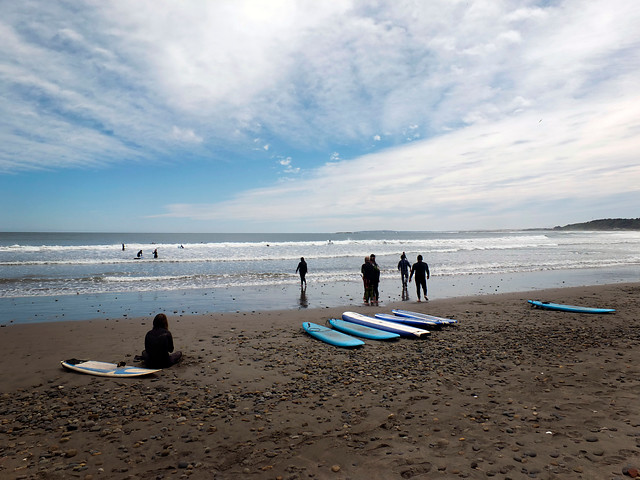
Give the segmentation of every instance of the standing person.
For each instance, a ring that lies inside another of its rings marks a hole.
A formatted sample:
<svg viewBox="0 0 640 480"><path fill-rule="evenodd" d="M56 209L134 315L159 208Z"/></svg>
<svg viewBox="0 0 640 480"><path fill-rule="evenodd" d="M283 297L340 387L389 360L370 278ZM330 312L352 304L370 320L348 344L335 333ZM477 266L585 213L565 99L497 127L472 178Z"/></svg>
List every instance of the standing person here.
<svg viewBox="0 0 640 480"><path fill-rule="evenodd" d="M158 258L158 254L157 247L153 252L153 257L157 259Z"/></svg>
<svg viewBox="0 0 640 480"><path fill-rule="evenodd" d="M369 305L370 300L373 300L372 289L372 281L375 274L375 269L370 261L370 257L365 257L364 260L365 263L361 266L361 274L363 279L364 289L364 294L363 301L365 305Z"/></svg>
<svg viewBox="0 0 640 480"><path fill-rule="evenodd" d="M145 337L145 349L142 355L145 363L148 368L164 368L169 367L179 362L183 356L180 351L172 353L174 350L173 338L168 328L168 320L165 314L161 313L156 315L153 321L153 329L148 332Z"/></svg>
<svg viewBox="0 0 640 480"><path fill-rule="evenodd" d="M411 266L410 262L407 260L405 252L403 252L400 260L397 267L401 274L402 288L402 292L401 297L403 301L409 300L408 288L407 288L409 273Z"/></svg>
<svg viewBox="0 0 640 480"><path fill-rule="evenodd" d="M401 278L403 289L406 289L409 276L409 272L411 268L411 263L407 260L405 252L403 252L400 260L397 267L401 274Z"/></svg>
<svg viewBox="0 0 640 480"><path fill-rule="evenodd" d="M377 306L379 301L379 291L380 273L380 269L376 262L375 258L376 258L374 254L370 254L370 262L374 268L372 279L372 283L371 287L372 293L372 304Z"/></svg>
<svg viewBox="0 0 640 480"><path fill-rule="evenodd" d="M427 294L427 284L426 280L430 278L430 274L428 265L422 261L423 259L422 255L417 255L417 262L413 264L410 274L409 281L410 282L415 273L416 286L417 294L417 301L421 302L420 298L421 286L424 293L424 297L425 301L428 301Z"/></svg>
<svg viewBox="0 0 640 480"><path fill-rule="evenodd" d="M125 251L125 245L123 242L122 247L122 251Z"/></svg>
<svg viewBox="0 0 640 480"><path fill-rule="evenodd" d="M296 273L298 273L299 272L301 284L301 288L303 288L303 283L305 288L306 288L306 279L305 277L308 270L307 264L304 258L305 257L301 257L300 261L296 269Z"/></svg>

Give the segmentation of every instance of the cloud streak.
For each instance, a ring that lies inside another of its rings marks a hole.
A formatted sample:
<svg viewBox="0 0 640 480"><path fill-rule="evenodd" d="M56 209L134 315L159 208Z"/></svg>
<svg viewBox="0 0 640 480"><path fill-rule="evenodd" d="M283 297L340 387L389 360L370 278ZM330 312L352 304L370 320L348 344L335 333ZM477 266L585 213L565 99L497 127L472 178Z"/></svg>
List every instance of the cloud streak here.
<svg viewBox="0 0 640 480"><path fill-rule="evenodd" d="M231 200L210 205L167 205L167 215L209 221L227 221L241 219L251 224L259 224L266 217L280 225L320 225L324 227L367 229L382 224L395 229L425 228L434 223L434 218L447 214L434 224L440 229L462 225L478 229L499 227L503 210L520 212L520 225L526 225L529 218L541 219L557 213L545 210L553 203L561 211L563 201L585 201L594 206L608 197L621 196L635 206L640 190L635 134L640 128L640 95L631 108L625 103L602 104L596 112L578 102L564 111L556 110L541 123L537 114L521 115L488 125L476 125L428 140L347 161L325 164L302 179L268 188L244 192Z"/></svg>

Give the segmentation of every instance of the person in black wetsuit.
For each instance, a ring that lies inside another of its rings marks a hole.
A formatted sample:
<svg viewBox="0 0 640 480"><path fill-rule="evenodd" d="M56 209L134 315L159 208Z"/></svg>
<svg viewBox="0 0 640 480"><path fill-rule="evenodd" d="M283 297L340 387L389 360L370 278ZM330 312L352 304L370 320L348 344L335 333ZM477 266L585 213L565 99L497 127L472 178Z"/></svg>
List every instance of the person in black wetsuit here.
<svg viewBox="0 0 640 480"><path fill-rule="evenodd" d="M303 283L306 288L306 278L305 278L308 268L307 269L307 264L303 257L302 256L295 272L300 274L301 288L303 287Z"/></svg>
<svg viewBox="0 0 640 480"><path fill-rule="evenodd" d="M142 355L144 362L148 368L167 368L179 362L182 357L182 351L174 352L174 347L172 335L168 329L168 320L165 314L160 313L156 315L153 321L153 329L148 332L145 337L145 349Z"/></svg>
<svg viewBox="0 0 640 480"><path fill-rule="evenodd" d="M408 261L404 252L403 252L400 260L397 267L401 274L401 279L403 288L406 288L407 286L408 279L411 266L410 262Z"/></svg>
<svg viewBox="0 0 640 480"><path fill-rule="evenodd" d="M370 257L364 257L364 262L361 268L361 273L363 280L364 288L364 292L363 301L365 305L369 305L370 299L373 304L373 283L375 275L375 268L370 261Z"/></svg>
<svg viewBox="0 0 640 480"><path fill-rule="evenodd" d="M424 297L425 301L428 301L427 294L427 284L426 280L430 277L429 267L426 263L422 261L423 259L422 255L417 255L417 262L413 264L410 274L409 283L413 277L415 272L416 287L417 293L417 301L421 302L420 298L421 286L424 293Z"/></svg>
<svg viewBox="0 0 640 480"><path fill-rule="evenodd" d="M374 268L371 283L371 289L372 299L371 301L372 305L378 305L379 297L380 270L379 266L376 262L376 258L374 254L371 254L369 258L371 264Z"/></svg>

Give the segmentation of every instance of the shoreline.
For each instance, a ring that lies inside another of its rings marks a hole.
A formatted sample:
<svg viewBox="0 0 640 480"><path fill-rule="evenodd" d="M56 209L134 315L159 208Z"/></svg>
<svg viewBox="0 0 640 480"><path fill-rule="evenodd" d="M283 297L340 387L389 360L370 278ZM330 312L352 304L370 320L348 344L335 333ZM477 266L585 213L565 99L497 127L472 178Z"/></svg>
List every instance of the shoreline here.
<svg viewBox="0 0 640 480"><path fill-rule="evenodd" d="M615 315L585 315L534 309L526 305L532 291L397 303L402 308L458 319L460 325L434 330L427 340L369 341L361 349L343 350L320 342L301 332L303 320L322 324L348 308L342 307L168 316L176 347L186 355L182 363L148 378L111 379L66 372L58 362L71 357L133 363L154 317L37 323L1 327L0 342L7 372L0 383L0 475L4 478L101 478L285 479L494 478L622 479L625 466L640 466L640 366L637 362L637 346L640 341L640 282L597 286L537 290L535 297L560 303L617 308ZM365 314L388 312L396 304L379 307L347 307Z"/></svg>
<svg viewBox="0 0 640 480"><path fill-rule="evenodd" d="M217 289L197 289L168 291L128 292L41 297L0 298L0 326L5 325L69 320L76 321L105 318L123 320L163 312L169 315L193 315L197 314L283 310L301 310L309 308L330 308L348 305L358 308L362 294L360 278L355 274L352 282L315 283L311 272L308 276L308 288L302 292L298 283L284 285ZM541 271L513 273L490 273L482 275L456 276L434 276L428 281L429 295L431 299L463 298L468 296L530 291L532 293L543 289L633 282L638 279L637 270L634 265L615 268ZM381 301L385 303L402 302L399 277L386 277L381 282ZM415 299L415 285L410 283L408 291L411 299Z"/></svg>

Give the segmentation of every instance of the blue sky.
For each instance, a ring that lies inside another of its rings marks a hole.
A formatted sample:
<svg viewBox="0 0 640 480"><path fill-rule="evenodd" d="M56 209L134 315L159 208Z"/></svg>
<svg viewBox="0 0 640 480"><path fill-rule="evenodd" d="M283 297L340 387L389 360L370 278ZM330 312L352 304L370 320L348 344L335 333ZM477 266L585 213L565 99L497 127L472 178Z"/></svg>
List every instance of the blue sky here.
<svg viewBox="0 0 640 480"><path fill-rule="evenodd" d="M25 0L0 4L0 231L265 232L323 232L378 229L445 230L546 227L600 218L640 216L640 3L632 1L361 1L116 1L103 2Z"/></svg>

